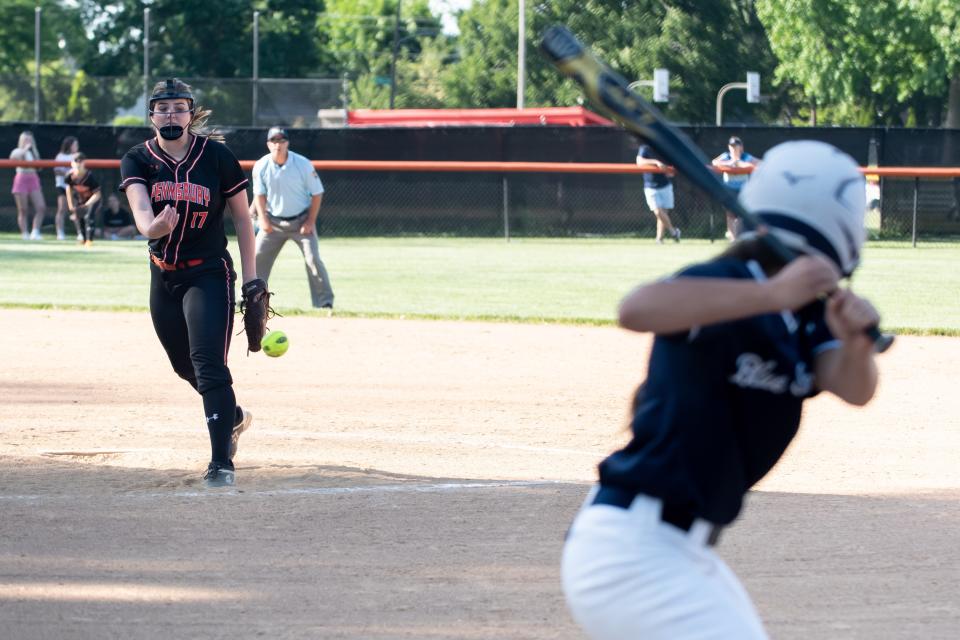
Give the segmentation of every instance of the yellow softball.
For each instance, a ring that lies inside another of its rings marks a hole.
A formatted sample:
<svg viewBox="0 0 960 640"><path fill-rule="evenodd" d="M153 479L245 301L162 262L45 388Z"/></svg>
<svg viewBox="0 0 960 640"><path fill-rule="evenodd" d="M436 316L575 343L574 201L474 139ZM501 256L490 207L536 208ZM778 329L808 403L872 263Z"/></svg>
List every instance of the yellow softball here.
<svg viewBox="0 0 960 640"><path fill-rule="evenodd" d="M261 343L262 350L267 356L274 357L279 357L286 353L289 346L289 342L285 333L279 330L275 330L270 332L262 338Z"/></svg>

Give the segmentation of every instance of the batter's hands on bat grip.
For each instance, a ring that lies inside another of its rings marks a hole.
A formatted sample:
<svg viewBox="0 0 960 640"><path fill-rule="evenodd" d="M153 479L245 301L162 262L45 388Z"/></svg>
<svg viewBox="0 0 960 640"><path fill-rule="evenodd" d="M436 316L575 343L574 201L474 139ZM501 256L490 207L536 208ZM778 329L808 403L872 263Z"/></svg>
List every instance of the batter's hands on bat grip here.
<svg viewBox="0 0 960 640"><path fill-rule="evenodd" d="M825 319L828 327L833 335L849 347L858 348L864 351L873 351L873 342L864 331L869 327L878 325L880 318L879 314L870 302L858 296L848 289L839 289L832 294L827 301Z"/></svg>
<svg viewBox="0 0 960 640"><path fill-rule="evenodd" d="M179 219L179 215L173 207L166 205L162 211L156 215L148 230L147 236L150 238L160 238L170 234L175 227Z"/></svg>
<svg viewBox="0 0 960 640"><path fill-rule="evenodd" d="M776 308L783 310L797 310L821 296L836 290L840 276L839 269L829 260L820 256L799 256L786 265L768 281L771 295L777 304Z"/></svg>

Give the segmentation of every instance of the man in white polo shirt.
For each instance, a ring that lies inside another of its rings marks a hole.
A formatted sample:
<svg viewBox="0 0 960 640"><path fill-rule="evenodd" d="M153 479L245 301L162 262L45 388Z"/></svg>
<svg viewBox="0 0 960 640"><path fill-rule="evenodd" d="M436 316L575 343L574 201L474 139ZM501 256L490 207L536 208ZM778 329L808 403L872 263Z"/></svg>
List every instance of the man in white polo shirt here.
<svg viewBox="0 0 960 640"><path fill-rule="evenodd" d="M272 127L267 134L267 145L270 152L255 163L252 174L254 199L253 209L258 218L259 228L256 238L256 270L259 277L267 282L273 265L282 247L289 238L298 244L304 257L313 307L333 309L334 296L325 266L320 257L315 227L324 191L321 181L309 160L303 156L289 150L289 137L282 127Z"/></svg>

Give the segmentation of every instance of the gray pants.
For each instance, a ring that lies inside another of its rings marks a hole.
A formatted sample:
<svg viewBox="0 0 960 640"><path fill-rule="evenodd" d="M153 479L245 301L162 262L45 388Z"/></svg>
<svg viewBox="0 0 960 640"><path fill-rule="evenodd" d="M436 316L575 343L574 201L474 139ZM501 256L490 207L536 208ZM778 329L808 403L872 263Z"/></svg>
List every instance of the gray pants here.
<svg viewBox="0 0 960 640"><path fill-rule="evenodd" d="M326 269L320 257L316 231L306 236L300 233L300 228L308 216L305 212L296 218L286 219L269 216L273 231L267 235L261 228L256 235L256 269L258 277L268 282L273 265L281 249L287 240L292 240L299 245L304 258L313 307L333 306L334 296Z"/></svg>

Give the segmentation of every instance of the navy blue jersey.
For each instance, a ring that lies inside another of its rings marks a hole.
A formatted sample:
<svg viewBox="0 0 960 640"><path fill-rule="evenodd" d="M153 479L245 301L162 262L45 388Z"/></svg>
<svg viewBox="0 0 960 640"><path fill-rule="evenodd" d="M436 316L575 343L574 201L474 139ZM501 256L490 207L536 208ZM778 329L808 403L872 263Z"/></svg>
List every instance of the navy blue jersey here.
<svg viewBox="0 0 960 640"><path fill-rule="evenodd" d="M670 184L670 179L666 174L660 173L643 173L644 188L659 188L664 187ZM638 150L637 158L662 160L648 145L641 145Z"/></svg>
<svg viewBox="0 0 960 640"><path fill-rule="evenodd" d="M825 325L824 304L818 300L796 313L774 313L700 327L681 334L655 336L647 379L635 395L631 442L600 464L600 482L656 497L689 509L694 514L717 524L728 524L739 514L744 494L775 465L798 430L803 400L818 394L813 375L816 355L839 345ZM677 277L764 279L764 275L758 263L726 258L685 268Z"/></svg>
<svg viewBox="0 0 960 640"><path fill-rule="evenodd" d="M223 213L228 198L244 190L247 180L236 158L224 144L202 136L192 136L187 153L179 162L164 152L154 138L133 147L122 158L120 192L133 183L141 183L146 186L154 214L158 214L167 204L175 207L180 216L177 225L169 235L148 241L150 253L166 263L174 264L186 260L216 258L225 254L227 243L224 226Z"/></svg>

